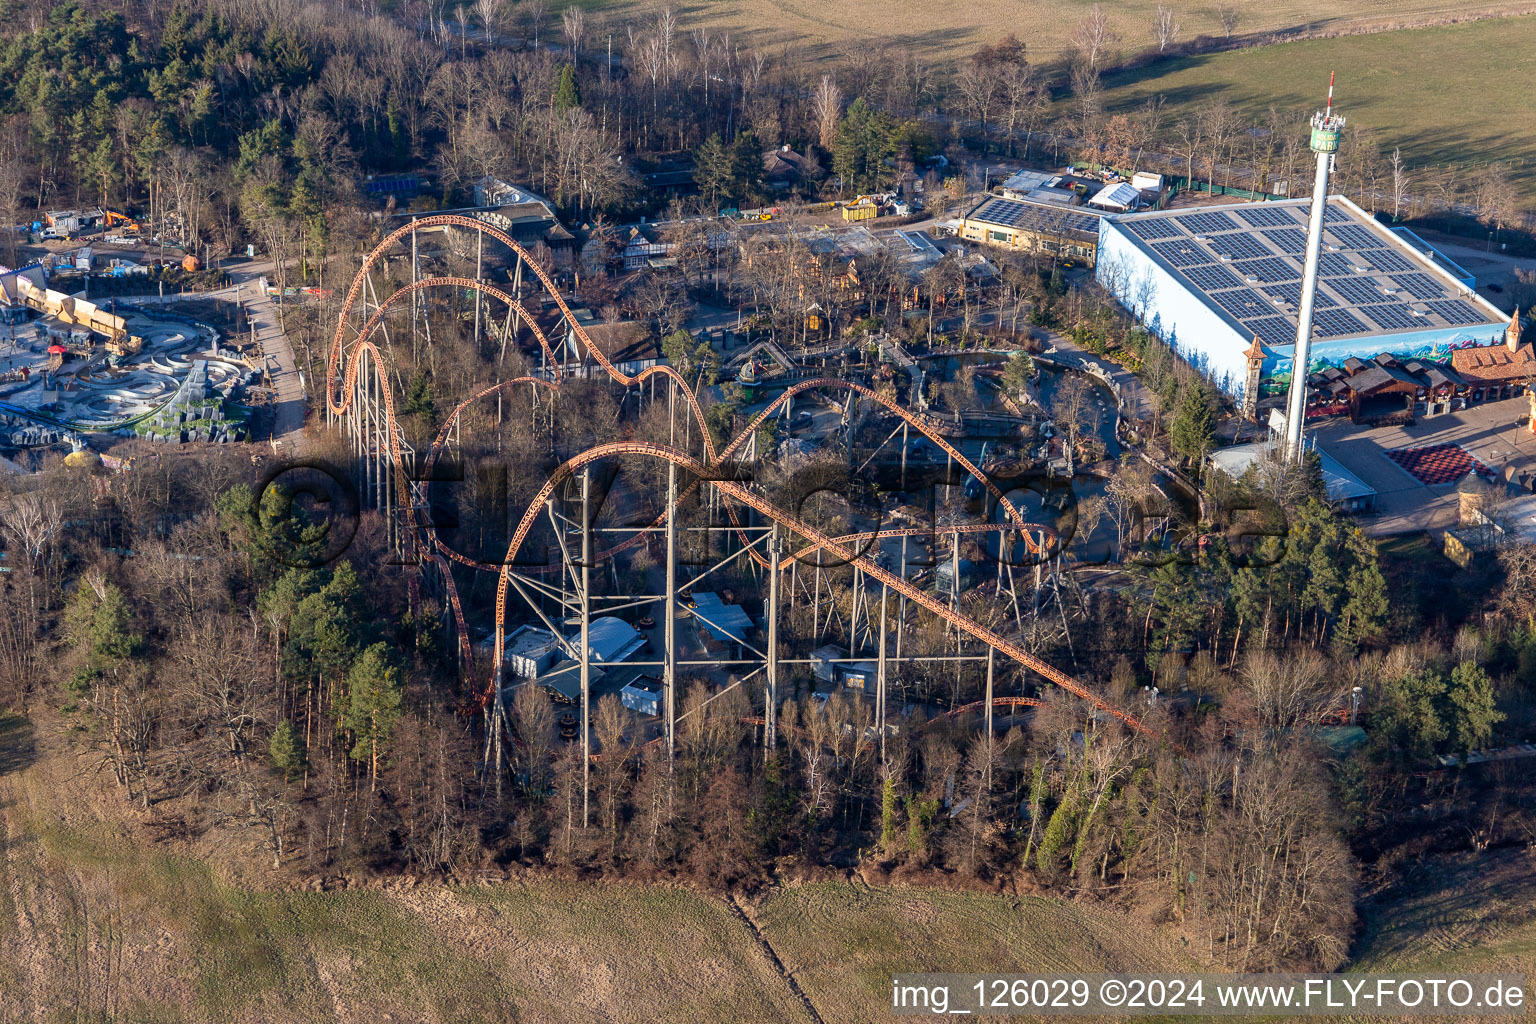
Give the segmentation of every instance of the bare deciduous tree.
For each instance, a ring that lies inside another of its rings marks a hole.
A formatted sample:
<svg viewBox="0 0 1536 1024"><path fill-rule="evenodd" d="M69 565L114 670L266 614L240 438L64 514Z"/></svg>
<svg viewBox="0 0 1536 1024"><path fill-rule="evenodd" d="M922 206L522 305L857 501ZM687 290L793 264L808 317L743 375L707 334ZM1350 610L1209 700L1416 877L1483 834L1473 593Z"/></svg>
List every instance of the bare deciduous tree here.
<svg viewBox="0 0 1536 1024"><path fill-rule="evenodd" d="M1171 5L1161 4L1156 9L1152 26L1153 37L1157 44L1159 52L1165 52L1168 46L1175 42L1180 29L1180 24Z"/></svg>
<svg viewBox="0 0 1536 1024"><path fill-rule="evenodd" d="M573 5L566 8L562 14L562 27L566 45L572 55L579 57L582 51L586 34L586 30L584 8Z"/></svg>
<svg viewBox="0 0 1536 1024"><path fill-rule="evenodd" d="M533 47L537 49L540 45L541 30L548 15L548 0L522 0L521 6L528 23L528 30Z"/></svg>
<svg viewBox="0 0 1536 1024"><path fill-rule="evenodd" d="M1101 4L1095 3L1088 14L1078 24L1072 35L1072 42L1081 52L1083 59L1095 72L1120 36L1110 26L1108 15Z"/></svg>
<svg viewBox="0 0 1536 1024"><path fill-rule="evenodd" d="M1218 21L1223 31L1225 40L1230 40L1240 21L1241 13L1237 5L1229 0L1223 0L1215 8Z"/></svg>
<svg viewBox="0 0 1536 1024"><path fill-rule="evenodd" d="M1393 216L1394 220L1398 219L1402 205L1408 196L1410 181L1405 164L1402 159L1400 148L1394 148L1391 159L1393 208Z"/></svg>
<svg viewBox="0 0 1536 1024"><path fill-rule="evenodd" d="M493 39L497 36L501 21L502 0L474 0L474 12L488 38Z"/></svg>
<svg viewBox="0 0 1536 1024"><path fill-rule="evenodd" d="M1263 650L1255 651L1246 661L1242 675L1243 689L1252 702L1255 715L1261 724L1269 728L1289 729L1309 721L1316 721L1346 707L1347 691L1325 656L1311 648L1298 648L1285 655Z"/></svg>
<svg viewBox="0 0 1536 1024"><path fill-rule="evenodd" d="M8 506L0 511L0 529L24 552L34 571L41 569L45 552L52 539L63 525L63 509L59 502L50 496L34 491L15 496Z"/></svg>
<svg viewBox="0 0 1536 1024"><path fill-rule="evenodd" d="M823 75L812 97L812 112L816 122L819 143L824 150L830 153L835 143L838 124L841 114L842 95L841 91L831 76Z"/></svg>

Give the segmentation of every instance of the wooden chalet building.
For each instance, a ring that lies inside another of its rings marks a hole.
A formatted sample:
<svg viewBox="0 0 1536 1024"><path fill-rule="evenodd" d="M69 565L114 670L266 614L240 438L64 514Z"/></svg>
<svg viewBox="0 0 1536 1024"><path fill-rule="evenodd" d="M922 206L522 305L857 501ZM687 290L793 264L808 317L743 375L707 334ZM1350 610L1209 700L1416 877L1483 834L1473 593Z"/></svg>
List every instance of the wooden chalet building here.
<svg viewBox="0 0 1536 1024"><path fill-rule="evenodd" d="M1452 366L1465 382L1468 403L1508 399L1525 393L1536 373L1536 345L1523 342L1519 310L1516 309L1508 327L1504 344L1457 349L1452 354Z"/></svg>
<svg viewBox="0 0 1536 1024"><path fill-rule="evenodd" d="M1536 346L1522 341L1518 311L1512 320L1504 344L1473 347L1453 351L1447 363L1416 359L1400 360L1385 352L1368 361L1350 357L1341 367L1328 367L1309 376L1308 418L1348 414L1354 423L1381 425L1412 422L1418 415L1434 416L1484 402L1504 400L1528 393L1536 376Z"/></svg>

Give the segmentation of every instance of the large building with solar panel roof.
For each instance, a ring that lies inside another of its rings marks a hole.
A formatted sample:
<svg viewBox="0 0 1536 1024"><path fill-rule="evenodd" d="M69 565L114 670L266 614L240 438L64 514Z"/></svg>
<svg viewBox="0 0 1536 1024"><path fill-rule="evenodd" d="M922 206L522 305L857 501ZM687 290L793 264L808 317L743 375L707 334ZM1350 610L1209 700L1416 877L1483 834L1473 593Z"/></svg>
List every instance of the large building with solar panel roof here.
<svg viewBox="0 0 1536 1024"><path fill-rule="evenodd" d="M1103 216L1102 211L1064 205L1036 202L1004 196L987 196L960 219L960 236L968 240L1047 254L1060 259L1076 259L1090 266L1094 264L1100 233L1099 223Z"/></svg>
<svg viewBox="0 0 1536 1024"><path fill-rule="evenodd" d="M1262 394L1282 392L1291 376L1310 200L1303 199L1133 214L1101 220L1097 278L1150 329L1228 393L1241 399L1248 374L1248 353L1256 336L1265 348ZM1469 286L1342 196L1328 198L1308 372L1387 354L1401 359L1442 360L1458 349L1501 342L1510 318L1474 293Z"/></svg>

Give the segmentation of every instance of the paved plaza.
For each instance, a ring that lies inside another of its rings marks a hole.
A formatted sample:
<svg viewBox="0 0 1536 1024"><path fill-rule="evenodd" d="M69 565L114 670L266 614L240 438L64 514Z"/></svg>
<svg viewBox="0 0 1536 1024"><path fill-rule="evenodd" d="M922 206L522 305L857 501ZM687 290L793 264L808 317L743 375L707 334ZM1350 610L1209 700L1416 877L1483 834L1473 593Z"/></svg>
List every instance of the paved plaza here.
<svg viewBox="0 0 1536 1024"><path fill-rule="evenodd" d="M1490 468L1497 476L1513 480L1527 490L1536 479L1536 436L1517 421L1529 412L1529 400L1523 396L1434 417L1422 418L1409 426L1369 427L1352 424L1345 417L1322 425L1309 424L1307 434L1318 446L1378 492L1374 513L1357 519L1369 535L1383 536L1445 528L1456 524L1458 504L1455 489L1461 474L1433 485L1425 484L1386 453L1397 450L1455 445L1466 452L1468 469L1473 459ZM1431 479L1441 479L1443 474L1429 474Z"/></svg>

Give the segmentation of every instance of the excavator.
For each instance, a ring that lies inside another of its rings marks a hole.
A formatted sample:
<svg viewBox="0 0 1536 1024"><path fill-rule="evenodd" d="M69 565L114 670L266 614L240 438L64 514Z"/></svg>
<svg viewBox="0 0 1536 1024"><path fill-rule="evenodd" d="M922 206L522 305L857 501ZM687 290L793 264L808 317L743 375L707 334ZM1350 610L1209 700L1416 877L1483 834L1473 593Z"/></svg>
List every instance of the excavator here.
<svg viewBox="0 0 1536 1024"><path fill-rule="evenodd" d="M129 236L139 236L141 229L140 225L136 219L118 211L103 209L105 229L121 228L119 233Z"/></svg>

